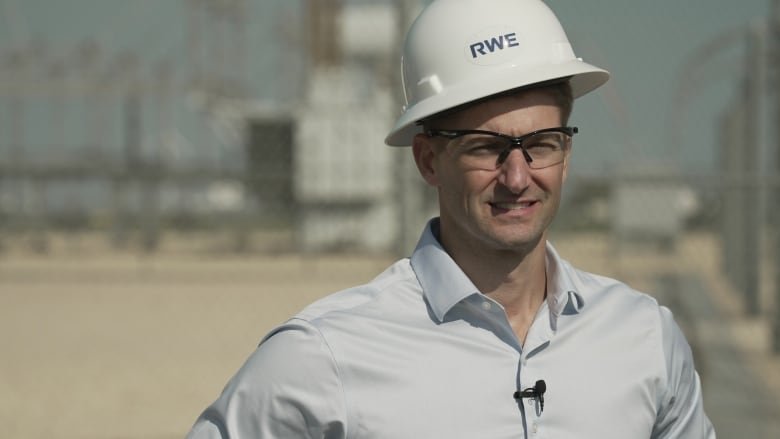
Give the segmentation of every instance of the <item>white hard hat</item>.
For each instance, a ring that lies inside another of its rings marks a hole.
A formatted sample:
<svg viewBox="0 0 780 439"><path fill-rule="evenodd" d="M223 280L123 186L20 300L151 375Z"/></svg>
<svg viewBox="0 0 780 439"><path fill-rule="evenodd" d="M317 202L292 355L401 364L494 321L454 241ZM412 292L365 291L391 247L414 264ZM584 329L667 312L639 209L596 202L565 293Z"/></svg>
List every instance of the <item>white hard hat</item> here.
<svg viewBox="0 0 780 439"><path fill-rule="evenodd" d="M402 114L384 141L391 146L409 146L415 134L422 132L418 122L449 109L500 93L526 86L558 79L569 79L575 99L608 81L609 72L584 62L575 56L567 37L556 16L541 0L434 0L417 18L407 34L402 57L402 74L405 102Z"/></svg>

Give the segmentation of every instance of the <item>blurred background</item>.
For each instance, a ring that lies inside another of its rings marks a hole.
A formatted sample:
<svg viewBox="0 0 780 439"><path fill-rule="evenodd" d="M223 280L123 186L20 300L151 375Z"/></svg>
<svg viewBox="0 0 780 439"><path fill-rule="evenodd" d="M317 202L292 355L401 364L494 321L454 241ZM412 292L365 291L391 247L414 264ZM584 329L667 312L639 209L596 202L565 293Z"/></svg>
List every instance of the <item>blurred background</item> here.
<svg viewBox="0 0 780 439"><path fill-rule="evenodd" d="M383 139L401 108L399 49L404 32L425 0L0 0L0 419L5 436L17 438L181 438L267 331L318 297L371 279L396 258L409 255L426 221L436 212L435 195L418 177L408 149L384 147ZM780 0L706 0L635 2L550 0L579 56L612 72L608 85L577 101L571 123L579 127L565 198L551 237L562 255L581 268L622 279L671 307L692 345L704 387L705 405L721 437L780 438L780 197Z"/></svg>

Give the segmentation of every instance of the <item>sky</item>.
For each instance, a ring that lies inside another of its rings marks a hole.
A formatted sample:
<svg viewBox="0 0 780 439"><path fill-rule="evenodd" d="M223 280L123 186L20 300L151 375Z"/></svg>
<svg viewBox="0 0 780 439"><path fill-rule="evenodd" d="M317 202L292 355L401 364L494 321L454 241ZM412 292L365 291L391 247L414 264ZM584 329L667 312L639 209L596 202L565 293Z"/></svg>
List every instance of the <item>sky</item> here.
<svg viewBox="0 0 780 439"><path fill-rule="evenodd" d="M744 63L742 42L735 40L695 66L700 76L688 86L683 106L679 105L680 71L689 66L695 52L723 35L769 17L772 0L662 0L648 1L626 0L548 0L549 4L559 17L578 56L611 72L612 77L607 86L577 101L572 120L580 129L575 145L574 165L583 172L600 173L629 161L671 163L698 170L711 170L717 161L717 125L719 116L737 94ZM48 53L59 56L69 53L85 38L93 38L111 55L126 49L135 50L149 65L168 59L182 70L186 60L186 3L198 0L0 0L0 51L26 44L36 38L45 40ZM298 86L287 71L301 53L296 43L302 23L296 15L303 0L249 0L247 25L249 64L247 71L252 98L282 102L289 100ZM672 135L672 119L683 121L681 135Z"/></svg>
<svg viewBox="0 0 780 439"><path fill-rule="evenodd" d="M691 167L707 167L715 162L716 125L721 113L736 95L742 73L744 43L740 41L723 47L704 62L695 64L702 77L691 83L681 85L680 76L682 70L690 66L693 55L705 45L736 29L744 29L756 22L767 19L771 5L769 0L728 1L724 0L648 1L625 1L619 2L604 0L572 1L554 0L549 2L560 18L579 55L609 70L613 77L606 88L575 105L587 114L575 114L576 118L587 122L585 132L599 136L601 128L611 131L606 140L615 144L604 149L624 159L635 157L665 161L663 156ZM670 145L671 118L681 119L683 123L680 145ZM677 94L681 86L689 90L690 97L683 106L677 104ZM589 118L588 111L598 112L598 117Z"/></svg>

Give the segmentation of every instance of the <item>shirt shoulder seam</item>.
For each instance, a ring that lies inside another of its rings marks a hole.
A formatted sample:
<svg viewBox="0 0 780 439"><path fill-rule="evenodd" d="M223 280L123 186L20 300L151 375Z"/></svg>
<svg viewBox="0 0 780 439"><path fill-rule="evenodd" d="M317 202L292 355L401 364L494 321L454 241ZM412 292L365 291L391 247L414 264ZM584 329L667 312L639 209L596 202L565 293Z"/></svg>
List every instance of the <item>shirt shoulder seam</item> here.
<svg viewBox="0 0 780 439"><path fill-rule="evenodd" d="M316 332L319 338L327 350L328 355L334 367L339 385L339 389L341 396L342 404L344 408L346 425L344 427L345 437L348 438L350 437L351 412L347 403L346 391L344 387L342 373L340 366L335 354L328 341L326 336L322 332L319 327L308 320L297 317L292 317L289 322L298 321L302 324L309 327Z"/></svg>

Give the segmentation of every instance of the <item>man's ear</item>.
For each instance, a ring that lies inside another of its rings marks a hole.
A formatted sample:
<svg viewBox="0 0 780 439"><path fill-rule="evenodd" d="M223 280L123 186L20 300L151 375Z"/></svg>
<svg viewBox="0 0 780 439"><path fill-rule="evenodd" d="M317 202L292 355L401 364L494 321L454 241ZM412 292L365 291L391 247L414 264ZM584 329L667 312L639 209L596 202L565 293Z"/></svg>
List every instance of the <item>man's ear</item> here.
<svg viewBox="0 0 780 439"><path fill-rule="evenodd" d="M412 147L415 162L422 178L430 185L434 187L438 187L439 183L435 164L435 160L438 153L437 146L434 139L427 135L420 133L413 138Z"/></svg>

